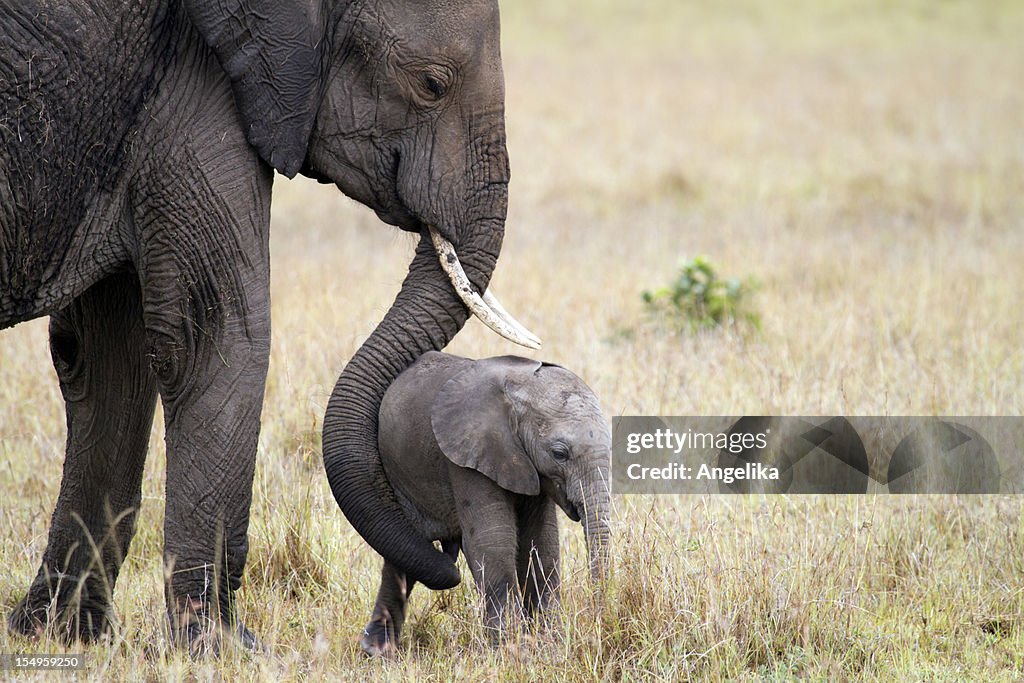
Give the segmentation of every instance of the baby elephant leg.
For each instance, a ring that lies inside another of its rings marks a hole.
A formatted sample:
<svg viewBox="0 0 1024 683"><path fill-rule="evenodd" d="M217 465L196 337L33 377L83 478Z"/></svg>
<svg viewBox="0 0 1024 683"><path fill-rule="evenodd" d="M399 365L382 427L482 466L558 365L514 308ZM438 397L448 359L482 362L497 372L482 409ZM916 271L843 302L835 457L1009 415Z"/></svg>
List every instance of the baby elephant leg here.
<svg viewBox="0 0 1024 683"><path fill-rule="evenodd" d="M520 533L517 562L517 574L523 595L524 609L527 616L534 616L538 610L542 611L557 605L560 583L560 561L558 509L554 502L542 497L537 504L525 506L519 512L519 527Z"/></svg>
<svg viewBox="0 0 1024 683"><path fill-rule="evenodd" d="M405 574L392 564L385 562L382 571L381 582L371 620L364 629L360 644L363 651L372 656L389 655L396 651L405 617L406 604L415 582L407 578Z"/></svg>
<svg viewBox="0 0 1024 683"><path fill-rule="evenodd" d="M382 571L381 582L371 620L364 629L360 644L364 652L372 656L387 655L393 654L398 648L401 630L405 619L408 599L415 584L415 580L408 577L393 565L385 561ZM442 550L454 560L457 560L461 544L456 540L442 541Z"/></svg>
<svg viewBox="0 0 1024 683"><path fill-rule="evenodd" d="M517 586L516 567L518 532L514 497L503 490L484 475L473 470L452 466L450 470L454 490L460 492L456 497L456 505L462 530L462 549L483 601L485 626L492 645L498 645L503 638L521 625L522 613L522 599Z"/></svg>

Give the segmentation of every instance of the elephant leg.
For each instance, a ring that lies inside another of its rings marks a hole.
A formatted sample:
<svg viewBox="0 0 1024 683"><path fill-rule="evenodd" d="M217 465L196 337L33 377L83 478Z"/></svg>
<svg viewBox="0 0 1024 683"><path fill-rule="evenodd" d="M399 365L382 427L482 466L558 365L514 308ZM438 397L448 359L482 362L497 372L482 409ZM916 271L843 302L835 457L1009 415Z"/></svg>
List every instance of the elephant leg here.
<svg viewBox="0 0 1024 683"><path fill-rule="evenodd" d="M9 621L12 630L31 636L41 634L50 623L67 639L95 640L109 624L112 591L134 531L141 494L141 482L157 394L156 383L144 357L142 310L138 279L133 273L110 277L92 287L67 308L51 317L49 334L52 357L66 405L67 438L63 477L40 569L26 596L16 607Z"/></svg>
<svg viewBox="0 0 1024 683"><path fill-rule="evenodd" d="M254 636L237 621L233 598L241 582L248 551L248 528L256 453L270 348L269 211L272 173L258 163L250 148L228 134L223 143L221 122L189 129L193 137L173 152L178 160L187 152L195 158L147 176L139 194L148 197L136 210L139 249L138 266L143 292L147 355L157 380L165 417L167 460L165 504L165 588L172 638L195 655L217 652L232 640L251 650L259 648Z"/></svg>
<svg viewBox="0 0 1024 683"><path fill-rule="evenodd" d="M519 583L523 592L524 610L527 616L532 616L539 610L543 611L557 603L560 586L560 557L558 509L555 503L547 498L541 496L535 505L533 499L522 507L519 513L519 540L517 562Z"/></svg>
<svg viewBox="0 0 1024 683"><path fill-rule="evenodd" d="M365 653L374 656L393 654L397 650L400 640L401 630L404 624L407 601L415 584L415 580L410 580L402 571L390 563L385 561L382 572L380 585L371 619L364 629L360 644Z"/></svg>
<svg viewBox="0 0 1024 683"><path fill-rule="evenodd" d="M383 568L380 586L371 620L364 629L360 644L365 653L372 656L389 655L394 653L399 646L401 630L404 624L408 600L416 581L411 579L395 566L385 561ZM441 549L456 562L460 550L460 542L456 540L444 540Z"/></svg>
<svg viewBox="0 0 1024 683"><path fill-rule="evenodd" d="M472 470L451 465L449 469L453 488L456 492L456 505L462 531L462 549L483 600L484 620L492 644L497 645L503 636L521 623L522 613L522 601L516 580L518 529L514 498L484 475Z"/></svg>
<svg viewBox="0 0 1024 683"><path fill-rule="evenodd" d="M238 312L227 312L219 296L240 296L224 294L203 302L203 289L214 287L209 282L166 306L157 298L168 291L169 285L155 284L145 310L149 350L165 411L167 462L165 529L166 592L173 636L195 654L218 651L225 626L235 631L246 647L256 647L254 636L236 623L232 598L241 581L248 550L247 532L260 418L269 354L270 332L268 278L264 277L259 285L242 296L249 306Z"/></svg>

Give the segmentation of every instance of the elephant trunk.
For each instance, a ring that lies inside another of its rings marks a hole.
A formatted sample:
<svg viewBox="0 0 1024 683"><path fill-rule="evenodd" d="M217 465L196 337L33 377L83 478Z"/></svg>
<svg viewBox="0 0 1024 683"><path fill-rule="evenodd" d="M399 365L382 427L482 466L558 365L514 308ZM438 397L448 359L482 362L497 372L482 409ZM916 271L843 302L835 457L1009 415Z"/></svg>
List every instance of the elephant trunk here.
<svg viewBox="0 0 1024 683"><path fill-rule="evenodd" d="M323 426L323 457L328 480L340 508L361 536L381 555L412 578L435 590L453 587L461 581L452 557L437 551L430 540L412 530L385 476L378 448L378 413L383 396L392 382L424 352L443 349L465 323L469 314L443 271L428 234L424 230L402 287L389 311L342 371L328 403ZM500 216L471 226L471 233L459 246L458 255L473 286L480 292L486 291L504 236L504 210ZM503 209L505 196L503 185L498 202Z"/></svg>
<svg viewBox="0 0 1024 683"><path fill-rule="evenodd" d="M607 575L609 568L610 544L610 493L607 469L601 468L581 482L579 486L580 500L572 502L581 513L588 553L589 564L592 578L596 581L602 581Z"/></svg>

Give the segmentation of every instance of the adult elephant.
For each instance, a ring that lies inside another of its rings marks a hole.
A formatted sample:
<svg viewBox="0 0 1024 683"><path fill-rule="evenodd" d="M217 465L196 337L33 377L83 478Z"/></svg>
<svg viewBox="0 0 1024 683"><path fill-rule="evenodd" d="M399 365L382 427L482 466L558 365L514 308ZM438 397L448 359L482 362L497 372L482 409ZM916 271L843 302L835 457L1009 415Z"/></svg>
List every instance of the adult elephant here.
<svg viewBox="0 0 1024 683"><path fill-rule="evenodd" d="M456 280L447 278L430 239L421 239L403 285L389 312L338 380L352 400L330 408L327 417L339 438L324 445L336 494L359 509L381 476L375 431L379 401L390 382L422 352L443 347L464 324L469 304L510 336L530 345L536 341L499 308L481 301L502 245L509 173L505 143L498 11L495 0L149 0L127 3L116 0L0 0L0 328L50 314L50 348L66 405L68 434L63 478L39 574L9 620L12 629L32 636L57 619L70 637L94 638L109 624L110 592L132 536L148 437L158 395L165 408L167 455L165 547L168 610L175 638L193 645L235 623L231 600L245 566L252 477L269 350L268 227L273 170L332 183L402 229L430 236ZM410 532L394 506L372 517L352 516L359 531L381 549L412 546L429 559L415 577L438 588L459 580L451 563Z"/></svg>

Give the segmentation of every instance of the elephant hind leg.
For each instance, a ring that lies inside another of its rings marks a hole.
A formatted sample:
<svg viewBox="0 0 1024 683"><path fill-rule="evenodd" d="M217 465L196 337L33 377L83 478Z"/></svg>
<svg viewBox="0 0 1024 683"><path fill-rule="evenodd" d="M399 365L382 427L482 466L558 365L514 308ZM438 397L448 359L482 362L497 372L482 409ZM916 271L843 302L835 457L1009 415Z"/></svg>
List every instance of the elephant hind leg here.
<svg viewBox="0 0 1024 683"><path fill-rule="evenodd" d="M89 289L67 308L50 318L51 353L66 406L67 436L63 476L43 558L35 580L10 617L9 626L13 631L35 637L50 628L67 640L93 640L109 626L111 594L134 531L141 494L141 482L157 395L156 383L144 354L141 296L137 277L133 273L109 277Z"/></svg>
<svg viewBox="0 0 1024 683"><path fill-rule="evenodd" d="M389 656L396 652L400 642L400 635L405 621L407 604L415 582L392 564L385 562L382 571L381 582L371 620L364 629L360 642L360 646L366 654L373 656ZM442 540L442 550L452 558L453 562L457 560L461 545L459 539Z"/></svg>
<svg viewBox="0 0 1024 683"><path fill-rule="evenodd" d="M360 644L365 653L372 656L388 656L396 653L405 618L407 601L415 582L407 577L404 573L392 564L385 562L382 571L381 582L371 620L364 629Z"/></svg>

